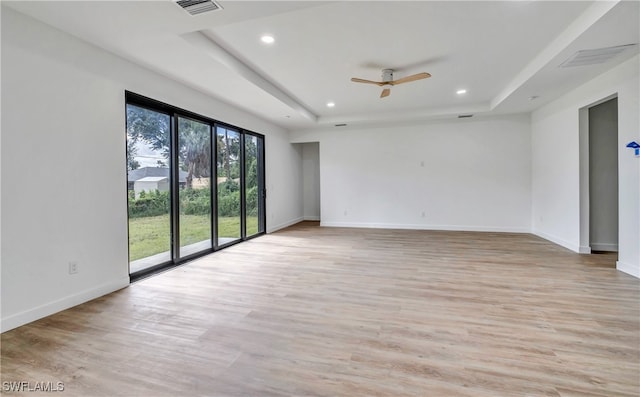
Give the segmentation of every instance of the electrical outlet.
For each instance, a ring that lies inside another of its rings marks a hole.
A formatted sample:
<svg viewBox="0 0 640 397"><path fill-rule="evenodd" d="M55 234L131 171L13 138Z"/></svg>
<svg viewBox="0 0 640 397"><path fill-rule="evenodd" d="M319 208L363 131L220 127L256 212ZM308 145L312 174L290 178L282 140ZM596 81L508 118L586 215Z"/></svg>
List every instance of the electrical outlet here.
<svg viewBox="0 0 640 397"><path fill-rule="evenodd" d="M78 272L78 262L74 261L70 262L69 263L69 269L68 267L69 274L77 274Z"/></svg>

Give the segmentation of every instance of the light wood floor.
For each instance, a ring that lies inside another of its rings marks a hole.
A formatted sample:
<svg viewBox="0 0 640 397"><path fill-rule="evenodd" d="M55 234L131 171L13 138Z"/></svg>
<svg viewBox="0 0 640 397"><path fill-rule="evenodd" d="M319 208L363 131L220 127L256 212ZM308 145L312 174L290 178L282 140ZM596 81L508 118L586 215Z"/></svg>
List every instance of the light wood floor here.
<svg viewBox="0 0 640 397"><path fill-rule="evenodd" d="M116 293L2 334L2 381L64 381L64 396L573 396L639 396L640 390L640 281L615 270L613 255L578 255L533 236L516 234L321 228L314 223L304 223L271 235L263 236L138 283Z"/></svg>

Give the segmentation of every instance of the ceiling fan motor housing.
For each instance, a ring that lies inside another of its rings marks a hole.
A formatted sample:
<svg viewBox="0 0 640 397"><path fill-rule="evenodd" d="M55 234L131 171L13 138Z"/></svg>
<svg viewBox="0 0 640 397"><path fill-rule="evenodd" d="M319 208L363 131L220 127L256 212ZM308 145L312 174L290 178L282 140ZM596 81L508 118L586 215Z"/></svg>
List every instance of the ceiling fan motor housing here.
<svg viewBox="0 0 640 397"><path fill-rule="evenodd" d="M382 81L384 82L393 81L393 70L391 69L383 69L382 72Z"/></svg>

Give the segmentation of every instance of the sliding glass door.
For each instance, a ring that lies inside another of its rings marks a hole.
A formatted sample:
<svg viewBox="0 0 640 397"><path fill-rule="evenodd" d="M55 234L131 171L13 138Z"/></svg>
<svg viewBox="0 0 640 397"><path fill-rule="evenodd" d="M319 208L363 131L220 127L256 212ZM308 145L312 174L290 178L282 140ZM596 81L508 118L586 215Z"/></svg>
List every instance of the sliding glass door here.
<svg viewBox="0 0 640 397"><path fill-rule="evenodd" d="M261 137L249 134L245 134L244 139L244 165L245 185L244 190L246 218L246 236L253 236L264 232L264 193L263 160L262 156L263 140Z"/></svg>
<svg viewBox="0 0 640 397"><path fill-rule="evenodd" d="M182 117L178 117L178 182L178 190L179 206L178 214L179 230L179 251L176 256L181 258L212 248L211 231L211 139L211 129L208 124Z"/></svg>
<svg viewBox="0 0 640 397"><path fill-rule="evenodd" d="M234 242L242 238L242 218L241 205L243 193L241 189L241 134L237 131L228 128L216 126L217 150L216 163L217 175L217 237L216 246L223 246Z"/></svg>
<svg viewBox="0 0 640 397"><path fill-rule="evenodd" d="M264 136L235 127L221 124L214 120L135 94L127 92L126 118L130 273L135 278L230 245L265 232Z"/></svg>
<svg viewBox="0 0 640 397"><path fill-rule="evenodd" d="M170 193L171 179L171 158L169 149L171 122L171 115L129 104L126 106L127 120L127 160L128 214L130 273L144 270L171 260L171 197Z"/></svg>

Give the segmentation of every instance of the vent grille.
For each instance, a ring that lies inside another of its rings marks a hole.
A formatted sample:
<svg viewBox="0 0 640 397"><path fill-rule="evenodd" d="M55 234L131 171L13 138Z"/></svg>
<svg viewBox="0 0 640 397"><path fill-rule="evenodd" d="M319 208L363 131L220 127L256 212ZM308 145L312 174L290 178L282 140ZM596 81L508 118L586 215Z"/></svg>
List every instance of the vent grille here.
<svg viewBox="0 0 640 397"><path fill-rule="evenodd" d="M204 13L221 9L219 5L214 2L210 0L180 0L176 3L191 15L196 15Z"/></svg>
<svg viewBox="0 0 640 397"><path fill-rule="evenodd" d="M563 68L599 64L607 62L626 50L632 48L635 44L624 45L604 48L578 51L558 66Z"/></svg>

